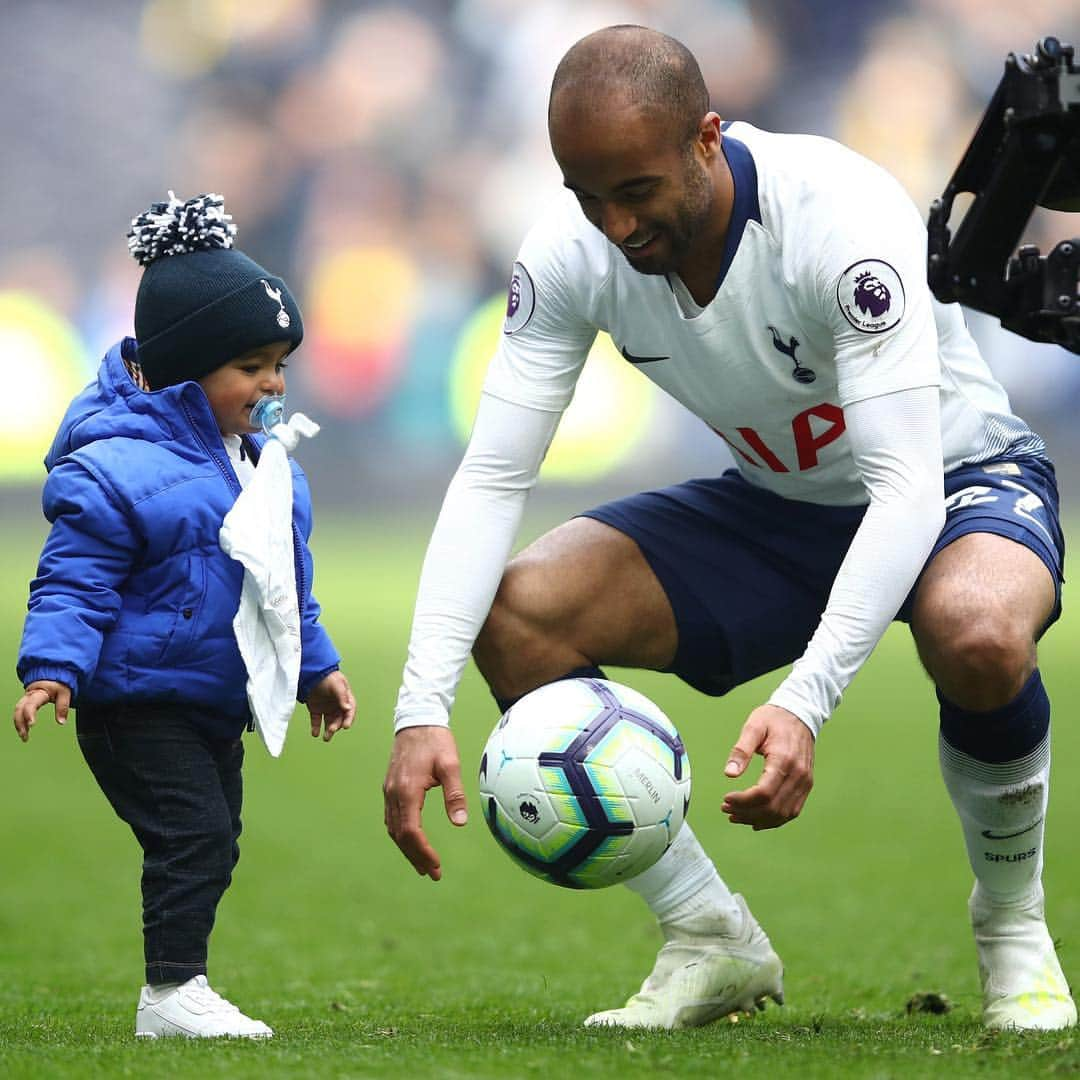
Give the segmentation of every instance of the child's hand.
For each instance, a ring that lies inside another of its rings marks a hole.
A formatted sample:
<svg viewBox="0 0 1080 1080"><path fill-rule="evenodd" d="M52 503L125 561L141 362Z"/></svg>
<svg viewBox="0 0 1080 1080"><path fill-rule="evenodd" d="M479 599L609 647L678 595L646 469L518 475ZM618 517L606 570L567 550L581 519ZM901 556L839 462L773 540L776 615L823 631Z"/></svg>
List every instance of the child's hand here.
<svg viewBox="0 0 1080 1080"><path fill-rule="evenodd" d="M306 704L310 714L312 736L318 738L320 731L320 723L324 725L324 741L329 741L338 730L351 728L355 711L356 703L346 678L340 671L335 671L326 676L309 691Z"/></svg>
<svg viewBox="0 0 1080 1080"><path fill-rule="evenodd" d="M16 731L23 742L28 741L31 727L35 724L37 711L48 702L54 702L57 723L63 725L66 721L71 699L71 689L58 681L40 680L31 683L15 706L13 721Z"/></svg>

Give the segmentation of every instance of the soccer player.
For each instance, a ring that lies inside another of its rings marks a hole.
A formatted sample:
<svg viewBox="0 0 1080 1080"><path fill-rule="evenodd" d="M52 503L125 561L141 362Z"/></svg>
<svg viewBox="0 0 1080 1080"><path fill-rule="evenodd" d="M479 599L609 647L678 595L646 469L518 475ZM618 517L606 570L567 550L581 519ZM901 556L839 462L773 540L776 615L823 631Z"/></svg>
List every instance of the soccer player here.
<svg viewBox="0 0 1080 1080"><path fill-rule="evenodd" d="M419 873L439 879L442 866L420 823L425 790L441 784L451 822L463 825L467 812L448 714L469 649L502 707L552 679L597 674L602 663L667 671L713 695L795 661L768 701L751 711L726 762L725 775L737 779L756 753L765 759L760 779L723 802L730 821L762 830L798 816L811 788L815 737L892 619L907 621L940 703L940 766L962 828L975 881L970 903L988 1026L1055 1029L1075 1025L1076 1011L1044 920L1041 876L1049 765L1049 703L1037 667L1036 640L1059 615L1063 547L1053 469L1041 438L1014 414L968 334L959 307L937 304L926 285L925 229L915 207L890 175L827 138L769 133L711 112L699 66L683 44L646 28L616 25L581 39L557 66L549 103L549 137L568 192L530 231L514 266L503 336L491 362L468 451L449 489L425 559L385 788L387 830ZM611 502L554 529L506 564L525 501L598 328L609 332L626 359L706 422L733 451L736 470ZM781 963L743 901L728 889L688 827L657 864L629 883L657 916L665 941L653 971L626 1006L595 1014L586 1023L667 1028L699 1024L781 994Z"/></svg>

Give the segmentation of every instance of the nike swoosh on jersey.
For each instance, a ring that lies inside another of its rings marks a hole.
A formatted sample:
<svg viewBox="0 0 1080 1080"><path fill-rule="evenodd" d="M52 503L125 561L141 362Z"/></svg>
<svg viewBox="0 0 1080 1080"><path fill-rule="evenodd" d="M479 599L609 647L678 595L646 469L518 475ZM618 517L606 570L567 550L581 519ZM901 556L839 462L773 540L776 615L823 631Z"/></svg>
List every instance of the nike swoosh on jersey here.
<svg viewBox="0 0 1080 1080"><path fill-rule="evenodd" d="M1039 820L1024 829L1008 834L998 834L994 833L990 830L982 830L981 834L984 838L992 840L1004 840L1014 838L1030 831L1042 823L1043 819L1041 817Z"/></svg>
<svg viewBox="0 0 1080 1080"><path fill-rule="evenodd" d="M621 348L622 356L628 361L633 364L642 364L656 362L669 359L669 356L638 356L630 353L625 346Z"/></svg>

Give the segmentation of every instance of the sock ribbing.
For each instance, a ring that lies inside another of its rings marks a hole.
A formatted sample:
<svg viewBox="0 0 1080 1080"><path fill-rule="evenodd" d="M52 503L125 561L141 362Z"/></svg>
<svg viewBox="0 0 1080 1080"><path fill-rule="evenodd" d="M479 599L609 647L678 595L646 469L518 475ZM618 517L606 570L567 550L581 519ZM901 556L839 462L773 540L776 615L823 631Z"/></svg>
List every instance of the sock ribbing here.
<svg viewBox="0 0 1080 1080"><path fill-rule="evenodd" d="M937 690L940 712L940 728L942 737L955 749L972 758L985 763L1006 763L1025 758L1047 737L1050 719L1050 704L1039 671L1037 667L1013 701L996 710L976 712L963 709L949 701Z"/></svg>

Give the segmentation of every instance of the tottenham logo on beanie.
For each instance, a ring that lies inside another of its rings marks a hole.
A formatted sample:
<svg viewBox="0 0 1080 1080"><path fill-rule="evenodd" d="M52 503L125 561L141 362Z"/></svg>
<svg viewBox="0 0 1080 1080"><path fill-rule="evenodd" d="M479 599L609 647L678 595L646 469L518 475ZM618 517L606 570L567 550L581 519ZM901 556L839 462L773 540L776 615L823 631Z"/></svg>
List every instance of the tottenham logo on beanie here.
<svg viewBox="0 0 1080 1080"><path fill-rule="evenodd" d="M304 337L301 313L286 284L232 245L237 231L220 195L210 193L181 202L170 190L168 202L158 202L133 220L128 236L129 252L144 268L136 299L135 322L138 361L152 390L200 378L246 352L276 342L288 342L292 352ZM273 318L267 318L267 297L278 304Z"/></svg>
<svg viewBox="0 0 1080 1080"><path fill-rule="evenodd" d="M276 316L276 320L279 326L286 328L290 326L291 320L289 315L282 301L282 291L279 289L274 289L266 279L262 279L262 284L266 292L267 296L276 301L279 305L279 310Z"/></svg>

